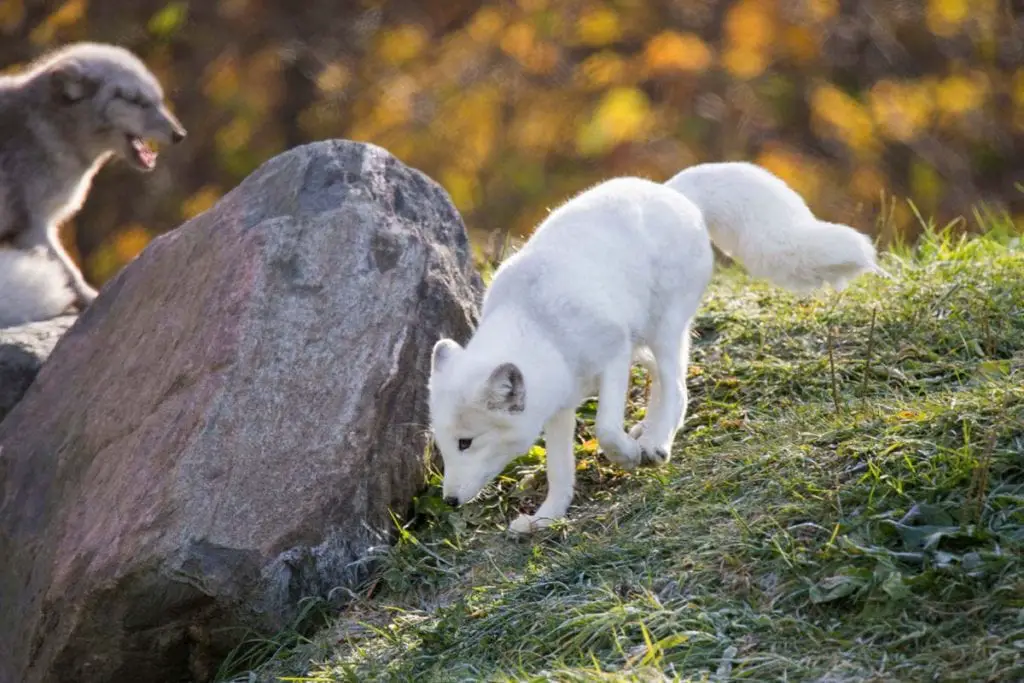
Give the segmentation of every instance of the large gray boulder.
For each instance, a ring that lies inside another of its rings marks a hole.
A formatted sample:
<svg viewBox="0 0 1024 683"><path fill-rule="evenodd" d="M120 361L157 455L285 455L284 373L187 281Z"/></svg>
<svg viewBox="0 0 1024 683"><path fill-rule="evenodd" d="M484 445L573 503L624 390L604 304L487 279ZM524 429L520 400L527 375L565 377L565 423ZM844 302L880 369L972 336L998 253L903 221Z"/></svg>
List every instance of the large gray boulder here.
<svg viewBox="0 0 1024 683"><path fill-rule="evenodd" d="M391 535L390 511L402 513L423 483L427 415L426 386L432 343L441 336L468 337L481 290L462 221L440 186L374 146L332 140L297 148L264 164L211 210L154 241L116 277L63 337L27 393L0 428L0 683L208 680L216 659L246 635L243 627L267 634L288 626L305 596L323 596L358 579L362 559Z"/></svg>
<svg viewBox="0 0 1024 683"><path fill-rule="evenodd" d="M65 315L46 321L36 322L8 328L0 328L0 422L22 397L36 376L43 363L50 354L60 338L75 320L74 315Z"/></svg>

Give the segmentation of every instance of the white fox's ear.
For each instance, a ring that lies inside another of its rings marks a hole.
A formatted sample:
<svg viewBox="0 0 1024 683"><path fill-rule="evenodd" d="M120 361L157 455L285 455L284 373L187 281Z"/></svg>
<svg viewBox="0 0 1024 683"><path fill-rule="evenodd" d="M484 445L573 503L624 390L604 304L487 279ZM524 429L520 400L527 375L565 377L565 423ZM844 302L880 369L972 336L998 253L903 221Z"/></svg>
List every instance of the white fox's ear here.
<svg viewBox="0 0 1024 683"><path fill-rule="evenodd" d="M432 373L438 371L449 359L462 350L462 348L456 341L449 339L441 339L434 345L432 354L431 369Z"/></svg>
<svg viewBox="0 0 1024 683"><path fill-rule="evenodd" d="M525 407L525 384L523 375L520 369L513 363L503 363L492 372L487 381L485 387L486 405L488 409L515 413L522 412Z"/></svg>

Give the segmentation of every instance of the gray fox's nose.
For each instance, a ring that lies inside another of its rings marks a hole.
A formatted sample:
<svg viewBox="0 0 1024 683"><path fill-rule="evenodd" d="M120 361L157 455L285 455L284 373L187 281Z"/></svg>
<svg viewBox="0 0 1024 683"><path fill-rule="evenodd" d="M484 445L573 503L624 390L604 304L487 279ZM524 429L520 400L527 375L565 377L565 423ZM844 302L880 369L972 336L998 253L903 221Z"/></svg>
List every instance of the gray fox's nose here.
<svg viewBox="0 0 1024 683"><path fill-rule="evenodd" d="M182 128L177 128L172 130L171 137L171 141L175 144L179 143L184 140L187 134L186 130Z"/></svg>
<svg viewBox="0 0 1024 683"><path fill-rule="evenodd" d="M457 507L459 503L458 498L454 496L446 496L443 501L448 505L452 507Z"/></svg>

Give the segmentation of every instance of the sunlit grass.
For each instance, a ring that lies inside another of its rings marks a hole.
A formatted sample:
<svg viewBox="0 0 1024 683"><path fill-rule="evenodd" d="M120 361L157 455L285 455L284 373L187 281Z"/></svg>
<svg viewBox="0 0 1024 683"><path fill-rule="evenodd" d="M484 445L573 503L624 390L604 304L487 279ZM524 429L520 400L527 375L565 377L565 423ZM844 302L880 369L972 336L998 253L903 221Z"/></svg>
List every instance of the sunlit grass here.
<svg viewBox="0 0 1024 683"><path fill-rule="evenodd" d="M595 455L590 432L593 404L579 410L579 490L568 521L525 542L510 540L504 529L517 510L537 506L545 488L542 445L513 465L481 501L451 512L438 499L440 476L417 502L417 514L334 625L296 646L277 650L271 663L236 680L392 681L917 680L1021 680L1024 676L1024 570L1024 252L1005 227L993 225L987 236L962 239L932 225L916 246L898 245L883 263L894 278L864 277L845 292L798 299L731 270L719 274L699 315L689 382L692 406L670 467L623 474ZM644 377L638 370L635 397L642 396Z"/></svg>

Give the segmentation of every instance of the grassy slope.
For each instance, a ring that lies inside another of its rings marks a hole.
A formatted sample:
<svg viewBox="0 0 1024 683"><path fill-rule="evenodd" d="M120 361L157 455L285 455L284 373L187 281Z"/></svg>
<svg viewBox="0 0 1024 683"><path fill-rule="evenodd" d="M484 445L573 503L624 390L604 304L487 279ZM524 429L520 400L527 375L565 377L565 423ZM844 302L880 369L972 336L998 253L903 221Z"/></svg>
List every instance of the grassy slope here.
<svg viewBox="0 0 1024 683"><path fill-rule="evenodd" d="M798 299L729 271L718 275L700 315L690 375L690 413L669 468L622 474L594 455L589 428L593 405L580 410L579 491L568 523L526 542L510 541L503 529L517 508L537 505L543 494L542 447L514 465L490 495L454 513L442 509L435 487L419 501L420 514L338 624L296 649L283 650L259 675L260 680L354 681L727 680L1021 680L1024 676L1024 280L1024 251L979 238L963 245L932 237L914 255L887 259L894 281L865 277L844 293ZM829 358L829 329L833 329L834 390Z"/></svg>

